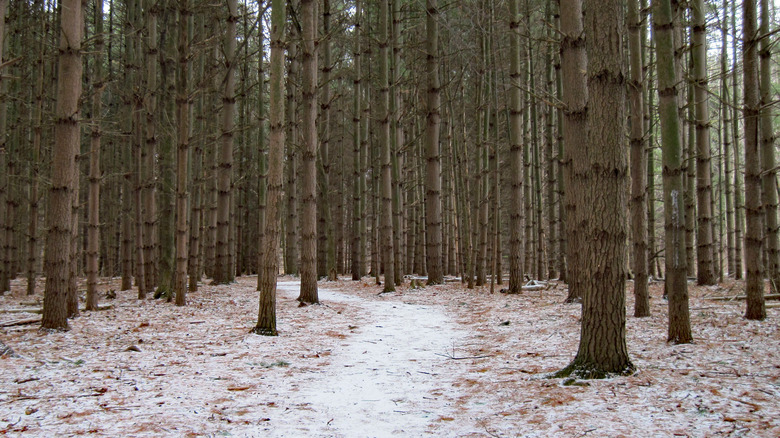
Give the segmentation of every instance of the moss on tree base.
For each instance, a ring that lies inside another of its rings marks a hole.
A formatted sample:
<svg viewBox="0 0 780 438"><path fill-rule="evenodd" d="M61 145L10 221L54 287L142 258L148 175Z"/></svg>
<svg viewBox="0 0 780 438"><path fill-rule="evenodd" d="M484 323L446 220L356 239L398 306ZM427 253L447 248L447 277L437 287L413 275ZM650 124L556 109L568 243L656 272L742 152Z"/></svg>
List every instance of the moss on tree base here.
<svg viewBox="0 0 780 438"><path fill-rule="evenodd" d="M260 327L254 327L250 332L258 335L267 336L278 336L278 333L276 329L272 329Z"/></svg>
<svg viewBox="0 0 780 438"><path fill-rule="evenodd" d="M588 380L595 379L601 379L619 376L627 376L633 374L635 370L634 365L629 361L624 367L616 369L603 367L593 363L582 360L575 359L570 365L550 375L549 378L559 378L574 377L578 379Z"/></svg>

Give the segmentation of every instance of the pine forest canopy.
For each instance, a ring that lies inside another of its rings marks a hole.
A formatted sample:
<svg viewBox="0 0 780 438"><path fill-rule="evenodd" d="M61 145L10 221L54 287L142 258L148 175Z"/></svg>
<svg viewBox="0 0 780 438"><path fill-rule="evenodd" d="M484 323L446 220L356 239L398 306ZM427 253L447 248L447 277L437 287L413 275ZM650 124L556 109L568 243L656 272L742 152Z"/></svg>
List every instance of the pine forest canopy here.
<svg viewBox="0 0 780 438"><path fill-rule="evenodd" d="M649 316L647 281L664 279L669 302L669 341L689 342L695 337L688 314L688 281L710 286L730 277L746 280L746 318L765 318L765 283L776 294L780 277L776 131L780 75L777 63L778 8L775 1L568 0L366 1L297 0L262 2L180 0L0 1L4 19L0 89L0 290L10 290L10 280L25 275L31 296L38 277L46 277L43 328L62 330L79 311L77 278L87 276L87 308L96 309L98 277L121 277L124 291L136 287L140 299L151 293L182 305L203 280L227 285L241 275L257 275L261 306L256 333L275 334L275 276L283 273L301 277L300 302L318 303L317 280L349 273L354 281L369 275L385 292L420 276L433 285L457 275L468 288L508 284L509 293L520 293L527 279L558 279L569 285L569 301L583 303L582 340L577 358L566 371L591 376L631 371L625 344L625 280L635 279L635 316Z"/></svg>

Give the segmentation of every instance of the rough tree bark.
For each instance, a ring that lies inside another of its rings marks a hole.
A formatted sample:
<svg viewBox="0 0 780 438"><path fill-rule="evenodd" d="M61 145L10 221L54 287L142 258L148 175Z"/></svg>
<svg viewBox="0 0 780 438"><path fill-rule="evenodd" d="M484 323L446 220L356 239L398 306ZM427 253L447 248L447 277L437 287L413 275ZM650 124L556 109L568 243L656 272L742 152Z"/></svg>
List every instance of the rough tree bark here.
<svg viewBox="0 0 780 438"><path fill-rule="evenodd" d="M585 378L602 378L612 374L629 375L634 369L629 357L625 336L625 285L628 191L628 160L625 142L625 110L626 76L624 72L623 42L621 36L624 32L623 2L619 0L586 1L585 30L588 36L586 44L588 61L587 85L589 94L586 150L589 172L589 182L578 208L588 206L581 248L584 256L581 263L583 301L580 346L573 363L557 374L572 374Z"/></svg>
<svg viewBox="0 0 780 438"><path fill-rule="evenodd" d="M264 272L259 276L260 282L257 287L260 291L258 321L252 332L262 335L273 336L277 335L276 320L276 294L278 267L278 238L280 230L280 205L282 190L282 180L285 136L284 105L284 32L286 11L284 0L272 0L270 39L270 81L269 113L270 121L269 152L269 164L267 180L268 191L267 195L266 216L260 254L261 254L258 270Z"/></svg>
<svg viewBox="0 0 780 438"><path fill-rule="evenodd" d="M383 0L380 4L380 10L379 14L380 26L378 37L379 51L379 95L378 109L380 126L380 176L381 180L380 184L381 190L380 229L381 258L384 266L384 292L391 292L395 290L395 271L392 232L392 200L391 157L390 116L389 105L390 101L389 90L389 41L388 32L390 20L390 13L388 2Z"/></svg>
<svg viewBox="0 0 780 438"><path fill-rule="evenodd" d="M693 18L693 37L692 41L693 59L693 76L695 111L696 149L696 181L697 203L697 280L699 285L710 285L715 284L716 278L713 260L714 252L712 218L712 190L710 140L710 127L707 68L706 43L706 14L704 0L694 0L692 4Z"/></svg>
<svg viewBox="0 0 780 438"><path fill-rule="evenodd" d="M187 236L188 230L188 171L190 124L190 98L189 94L190 64L190 28L189 24L191 13L190 0L179 0L178 47L178 71L176 84L177 130L176 179L176 196L175 271L174 289L176 305L181 306L186 305L187 283L188 242Z"/></svg>
<svg viewBox="0 0 780 438"><path fill-rule="evenodd" d="M509 265L510 274L508 292L513 294L520 293L523 283L523 242L522 238L523 224L523 174L522 151L522 83L521 56L520 13L519 0L510 0L510 78L511 82L510 95L510 160L511 176L510 227L511 231L510 238Z"/></svg>
<svg viewBox="0 0 780 438"><path fill-rule="evenodd" d="M768 0L760 0L760 25L759 33L761 37L759 55L760 59L760 144L763 204L766 216L766 242L767 248L766 255L767 259L766 274L770 281L771 290L776 294L780 288L780 250L778 214L777 171L775 155L777 150L773 128L774 112L775 106L772 101L771 54L772 41L769 32L769 19L770 13Z"/></svg>
<svg viewBox="0 0 780 438"><path fill-rule="evenodd" d="M645 149L644 132L644 107L643 96L644 92L642 63L643 59L640 31L643 25L643 21L639 12L638 0L628 0L628 21L630 60L630 79L628 83L630 102L630 147L631 177L632 181L630 206L633 249L634 292L635 300L634 317L641 317L649 316L650 312L649 303L647 261L646 197L647 175L647 154Z"/></svg>
<svg viewBox="0 0 780 438"><path fill-rule="evenodd" d="M97 310L98 304L98 293L97 288L99 245L100 230L99 209L101 177L100 162L102 128L101 130L102 96L104 88L103 68L103 50L104 46L103 23L103 0L96 0L94 5L95 35L95 51L93 68L92 124L90 144L90 155L88 212L87 259L86 271L87 275L86 310Z"/></svg>
<svg viewBox="0 0 780 438"><path fill-rule="evenodd" d="M301 0L302 32L302 107L303 140L301 172L301 286L298 300L307 303L318 303L316 258L317 254L317 221L316 158L318 145L317 130L317 59L316 44L318 30L317 7L317 0Z"/></svg>
<svg viewBox="0 0 780 438"><path fill-rule="evenodd" d="M218 196L217 219L216 266L214 281L224 285L233 281L235 272L231 266L230 260L229 235L231 228L231 197L233 192L232 179L234 135L235 95L236 37L236 23L238 19L237 0L227 0L228 12L223 47L225 67L225 77L223 82L222 109L221 144L219 150L219 165L217 177Z"/></svg>
<svg viewBox="0 0 780 438"><path fill-rule="evenodd" d="M157 166L157 120L159 116L157 107L158 46L157 22L159 10L158 0L146 0L146 24L147 28L146 49L146 92L143 103L146 121L145 143L143 149L143 187L142 196L144 212L143 223L144 245L144 270L146 286L146 290L150 291L154 290L158 283L158 250L156 186L157 182L155 170Z"/></svg>
<svg viewBox="0 0 780 438"><path fill-rule="evenodd" d="M564 136L564 155L562 164L564 168L565 202L568 271L567 275L569 291L566 301L571 302L582 298L579 273L580 237L581 212L577 212L577 202L582 196L582 189L587 186L585 149L577 145L585 137L588 106L588 92L586 79L587 57L585 50L585 38L582 21L582 0L560 0L561 17L560 22L562 36L561 41L561 55L564 108L563 132Z"/></svg>
<svg viewBox="0 0 780 438"><path fill-rule="evenodd" d="M46 282L43 307L42 328L50 330L68 330L66 299L70 269L71 219L71 201L73 194L74 175L76 171L76 155L80 140L79 117L79 102L82 90L82 55L81 50L82 34L84 26L83 11L79 0L63 0L60 16L60 37L58 53L58 70L55 132L48 216L48 232L46 242Z"/></svg>
<svg viewBox="0 0 780 438"><path fill-rule="evenodd" d="M744 1L742 10L743 30L744 131L745 177L745 201L746 223L745 246L746 288L746 319L763 320L766 316L763 279L764 274L762 257L763 247L763 206L761 200L761 185L759 143L759 86L757 46L760 40L756 25L757 19L756 2Z"/></svg>
<svg viewBox="0 0 780 438"><path fill-rule="evenodd" d="M682 154L680 130L680 121L677 104L677 74L675 70L674 55L673 14L670 0L653 0L653 23L656 39L659 105L663 168L665 232L666 293L668 297L669 312L668 341L676 343L688 343L692 341L689 312L687 284L687 264L685 234L685 217L683 181Z"/></svg>
<svg viewBox="0 0 780 438"><path fill-rule="evenodd" d="M436 0L426 0L426 60L427 80L426 135L426 191L425 206L427 257L426 264L428 275L427 284L439 284L443 283L442 260L441 256L442 246L441 176L441 165L439 141L439 136L441 117L440 110L441 102L439 72L439 44L438 5Z"/></svg>

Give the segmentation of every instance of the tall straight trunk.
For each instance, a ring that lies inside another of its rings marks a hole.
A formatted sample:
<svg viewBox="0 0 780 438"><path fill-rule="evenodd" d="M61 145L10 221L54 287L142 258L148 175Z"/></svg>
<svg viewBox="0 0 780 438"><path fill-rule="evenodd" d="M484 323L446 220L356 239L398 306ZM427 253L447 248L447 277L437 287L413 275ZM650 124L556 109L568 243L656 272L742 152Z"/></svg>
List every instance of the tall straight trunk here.
<svg viewBox="0 0 780 438"><path fill-rule="evenodd" d="M297 83L299 75L298 46L297 41L290 41L287 54L289 60L287 76L287 119L286 162L286 188L285 186L287 220L285 222L286 235L285 242L285 259L284 270L287 275L299 275L299 251L298 242L299 232L298 199L299 192L297 179L298 175L297 166L297 153L300 147L299 140L299 127L297 113ZM293 27L290 38L291 40L298 38Z"/></svg>
<svg viewBox="0 0 780 438"><path fill-rule="evenodd" d="M225 284L233 281L235 272L231 267L230 259L229 236L231 228L231 197L233 192L232 183L233 150L234 142L235 88L236 44L236 23L238 16L236 0L228 0L227 5L228 13L223 48L225 67L225 77L223 81L222 99L221 142L218 155L219 165L217 178L218 194L217 219L216 268L214 280L218 283Z"/></svg>
<svg viewBox="0 0 780 438"><path fill-rule="evenodd" d="M522 236L523 226L523 198L522 125L522 90L521 43L520 24L521 18L519 0L511 0L509 5L510 9L510 107L510 167L511 171L510 210L509 286L508 292L514 294L521 293L523 282L523 240Z"/></svg>
<svg viewBox="0 0 780 438"><path fill-rule="evenodd" d="M647 135L647 189L647 232L648 252L647 259L649 276L656 278L660 276L659 259L656 253L656 178L655 167L656 163L655 132L655 124L651 118L655 105L655 91L653 82L655 65L655 57L654 42L652 39L642 45L648 48L649 55L644 67L646 71L647 83L645 90L646 95L644 111L644 128ZM647 11L647 0L641 0L642 10ZM643 25L642 37L646 42L646 29ZM649 16L648 12L645 17Z"/></svg>
<svg viewBox="0 0 780 438"><path fill-rule="evenodd" d="M643 69L642 63L643 57L640 32L643 24L639 10L638 0L628 0L628 19L630 62L630 79L628 83L628 87L630 102L630 151L631 173L631 238L633 245L634 294L635 298L634 317L641 317L649 316L649 305L647 259L646 198L647 175L646 171L647 162L644 138L644 107L643 96L644 92Z"/></svg>
<svg viewBox="0 0 780 438"><path fill-rule="evenodd" d="M132 184L134 171L133 146L132 136L133 128L133 104L132 87L127 87L122 96L123 103L122 107L124 120L122 125L123 137L122 169L123 173L122 198L122 245L121 249L122 255L122 290L130 290L132 286L132 279L134 271L133 256L135 252L133 248L134 243L133 190ZM123 62L124 66L122 79L127 83L133 83L132 66L135 40L133 31L131 14L135 8L131 6L132 0L125 0L126 11L123 26L123 41L124 45Z"/></svg>
<svg viewBox="0 0 780 438"><path fill-rule="evenodd" d="M666 284L665 285L669 308L668 341L676 343L688 343L692 341L689 312L687 284L687 262L685 240L685 210L683 202L683 179L682 154L680 130L680 121L677 104L677 76L674 63L674 54L673 15L670 0L653 0L653 23L658 61L657 66L660 122L662 147L664 196Z"/></svg>
<svg viewBox="0 0 780 438"><path fill-rule="evenodd" d="M158 282L158 250L156 186L157 138L157 120L159 116L157 105L158 44L157 25L159 10L158 0L145 0L147 37L146 42L146 69L145 73L146 91L143 102L146 121L146 131L142 154L143 184L142 198L144 213L143 221L144 249L144 271L147 291L154 290Z"/></svg>
<svg viewBox="0 0 780 438"><path fill-rule="evenodd" d="M261 50L261 56L258 56L257 118L258 126L258 138L257 142L258 152L257 210L258 208L257 223L258 229L256 254L257 290L262 292L264 283L264 265L265 261L263 252L265 247L268 199L268 163L268 141L267 136L268 110L266 106L266 74L264 68L264 42L266 30L263 26L262 19L258 24L258 44ZM276 199L276 213L279 209L279 198ZM283 92L279 98L282 104L283 111ZM285 123L280 123L283 130ZM277 240L279 230L277 227ZM276 273L278 273L278 261Z"/></svg>
<svg viewBox="0 0 780 438"><path fill-rule="evenodd" d="M732 127L731 95L729 91L728 56L728 34L729 30L728 7L728 0L723 0L721 27L721 47L720 60L721 94L720 115L723 122L722 141L723 145L724 177L726 212L725 210L726 224L727 256L727 270L729 276L733 276L736 270L735 265L735 233L733 180L732 138L730 131Z"/></svg>
<svg viewBox="0 0 780 438"><path fill-rule="evenodd" d="M587 37L586 45L589 68L587 73L588 101L587 141L585 147L589 169L589 183L579 206L589 206L581 247L583 254L581 268L590 275L582 277L582 317L579 349L574 361L559 374L572 374L586 378L603 378L613 374L628 375L635 369L630 360L626 342L625 285L628 191L628 160L624 136L626 120L625 111L626 77L621 36L625 31L623 17L623 2L619 0L586 2L585 30Z"/></svg>
<svg viewBox="0 0 780 438"><path fill-rule="evenodd" d="M766 316L763 280L764 271L762 262L763 242L763 205L761 201L761 169L759 145L759 117L760 113L758 57L757 52L759 41L755 2L744 1L742 10L743 26L743 69L745 149L745 201L746 223L745 247L746 285L746 311L745 315L746 319L763 320Z"/></svg>
<svg viewBox="0 0 780 438"><path fill-rule="evenodd" d="M744 186L743 169L740 163L741 158L740 147L740 109L738 105L740 88L738 84L739 69L732 68L731 80L732 94L731 99L732 121L733 125L732 138L734 161L734 197L735 223L734 227L735 245L735 279L739 280L743 278L744 269L743 260L743 254L745 222L745 204L743 200L743 192ZM731 27L736 33L737 1L731 1ZM738 58L737 54L740 39L732 37L732 62L736 63Z"/></svg>
<svg viewBox="0 0 780 438"><path fill-rule="evenodd" d="M57 97L55 117L55 133L51 175L51 186L49 200L46 247L46 282L43 307L42 328L50 330L68 330L66 298L70 271L72 211L71 207L76 169L76 156L80 140L79 117L79 102L82 90L82 63L81 44L84 25L83 10L78 0L63 0L60 15L60 34L58 64Z"/></svg>
<svg viewBox="0 0 780 438"><path fill-rule="evenodd" d="M530 150L531 146L529 126L530 112L530 93L524 93L524 102L522 116L523 146L523 190L525 227L524 228L525 251L524 260L524 271L530 276L534 269L535 258L534 225L533 199L532 188L532 172L531 167L532 163ZM529 54L530 50L529 45L525 45L525 50L524 57L526 66L525 71L525 82L530 84L530 70L527 65L530 64Z"/></svg>
<svg viewBox="0 0 780 438"><path fill-rule="evenodd" d="M130 83L132 85L131 106L132 115L130 119L131 123L130 134L133 157L133 168L132 175L134 214L135 281L138 291L138 299L145 299L147 290L144 254L145 243L144 234L144 219L142 199L143 181L142 173L144 169L142 157L144 147L142 125L143 98L142 93L143 78L140 71L142 54L141 43L141 32L142 20L140 16L141 12L141 0L135 0L128 3L129 12L129 21L132 31L128 48L129 52L129 61L127 67L129 69Z"/></svg>
<svg viewBox="0 0 780 438"><path fill-rule="evenodd" d="M197 291L202 269L201 254L203 246L201 239L201 226L204 222L204 185L205 181L203 169L204 155L204 148L206 144L206 133L205 129L206 123L206 96L203 92L198 95L195 104L195 134L192 147L192 191L188 251L188 291L193 292ZM205 64L208 51L202 51L197 55L196 62L195 82L201 86L205 85ZM196 16L195 28L200 38L206 38L207 32L204 13Z"/></svg>
<svg viewBox="0 0 780 438"><path fill-rule="evenodd" d="M361 149L362 142L361 135L361 96L362 66L360 40L362 6L360 0L357 0L355 6L353 49L354 68L353 87L353 117L352 121L353 135L353 180L352 213L351 268L353 280L360 280L364 274L365 261L361 257L362 235L361 231L363 214L361 208L363 195L362 188L362 182L364 175L362 170Z"/></svg>
<svg viewBox="0 0 780 438"><path fill-rule="evenodd" d="M577 206L583 195L583 191L587 184L586 174L587 170L585 150L577 145L585 137L586 133L588 91L585 73L587 69L587 56L585 52L585 37L583 31L581 0L560 0L561 21L560 30L562 34L560 51L562 68L564 117L563 121L564 153L562 164L564 171L564 183L566 190L564 201L566 220L568 271L567 276L569 289L566 301L571 302L582 299L579 261L580 251L580 216L583 212L577 211Z"/></svg>
<svg viewBox="0 0 780 438"><path fill-rule="evenodd" d="M684 133L683 144L683 165L686 175L684 183L685 196L686 244L686 254L688 258L687 266L689 275L694 276L697 265L695 260L696 218L696 170L695 163L697 154L695 149L696 144L694 88L692 80L684 80L687 86L686 91L687 98L681 109L679 114L686 114L683 118ZM688 61L689 69L683 74L691 78L693 69L693 56L689 55Z"/></svg>
<svg viewBox="0 0 780 438"><path fill-rule="evenodd" d="M712 215L712 190L710 140L710 126L706 48L706 21L704 5L704 0L694 0L692 4L693 18L693 55L694 67L693 72L695 113L696 145L696 174L697 210L697 280L699 285L711 285L716 283L715 267L713 262L714 254Z"/></svg>
<svg viewBox="0 0 780 438"><path fill-rule="evenodd" d="M177 129L176 178L176 222L175 245L176 254L174 289L177 306L186 306L188 247L188 170L190 126L190 98L189 93L190 65L190 28L191 6L188 0L179 0L178 45L178 69L176 85Z"/></svg>
<svg viewBox="0 0 780 438"><path fill-rule="evenodd" d="M276 294L278 267L278 241L280 221L280 210L285 136L284 107L284 33L286 11L284 0L272 0L270 39L270 87L269 106L270 126L269 149L269 164L267 182L268 189L266 211L266 219L261 247L258 271L263 270L258 276L259 280L258 289L260 291L258 321L252 332L262 335L277 336L276 319Z"/></svg>
<svg viewBox="0 0 780 438"><path fill-rule="evenodd" d="M98 302L97 280L98 274L98 259L100 230L99 209L101 177L100 163L101 155L101 141L102 131L101 127L102 97L104 88L103 63L104 38L103 31L103 0L96 0L94 5L95 35L95 53L93 65L92 125L90 142L89 173L88 221L87 266L87 277L86 310L97 310Z"/></svg>
<svg viewBox="0 0 780 438"><path fill-rule="evenodd" d="M766 229L767 261L766 272L770 282L771 290L776 294L780 289L780 249L778 215L777 170L775 157L777 148L773 129L774 111L774 106L772 102L771 53L771 44L769 30L769 0L760 0L760 22L759 35L761 35L759 56L760 60L760 155L763 190L762 194L765 213Z"/></svg>
<svg viewBox="0 0 780 438"><path fill-rule="evenodd" d="M7 165L7 103L8 99L7 92L7 80L0 73L0 169L4 170L0 176L0 206L4 206L8 195L8 175L5 170ZM10 275L9 270L10 266L4 260L0 267L0 296L10 289ZM5 258L7 239L5 233L5 226L7 219L5 207L0 214L0 257ZM0 19L0 63L6 62L3 54L5 43L5 19ZM0 0L0 17L5 17L9 0Z"/></svg>
<svg viewBox="0 0 780 438"><path fill-rule="evenodd" d="M545 188L545 211L547 227L547 278L558 278L557 265L558 247L556 207L558 203L556 196L556 162L554 138L555 122L555 109L553 105L545 105L545 130L544 153L546 187ZM553 43L551 41L547 46L545 52L545 78L546 82L545 89L548 96L555 96ZM552 0L547 0L545 15L550 22L554 24L556 14L552 9ZM546 37L549 41L553 40L552 32L554 27L548 26L546 30Z"/></svg>
<svg viewBox="0 0 780 438"><path fill-rule="evenodd" d="M439 43L438 5L437 0L426 0L426 61L427 78L426 135L426 192L425 205L427 258L426 263L428 274L428 284L443 284L443 273L441 260L442 242L441 180L441 165L439 139L441 117L440 110L441 102L439 72Z"/></svg>
<svg viewBox="0 0 780 438"><path fill-rule="evenodd" d="M379 140L380 146L380 182L381 206L379 218L380 222L379 228L380 232L381 257L384 268L385 279L384 292L391 292L395 290L395 275L393 231L392 225L392 188L391 165L390 108L389 81L389 40L388 31L390 23L390 12L387 0L381 0L379 13L380 27L378 36L379 50L379 98L378 107L380 126Z"/></svg>
<svg viewBox="0 0 780 438"><path fill-rule="evenodd" d="M542 200L542 192L541 159L539 139L538 120L538 105L536 96L532 93L530 97L531 151L533 163L532 173L533 183L533 187L532 191L533 195L533 238L535 253L534 261L536 266L533 270L537 279L543 279L547 273L545 268L546 262L544 255L545 251ZM535 78L534 57L529 58L530 74L529 89L536 91Z"/></svg>
<svg viewBox="0 0 780 438"><path fill-rule="evenodd" d="M335 220L335 208L338 201L333 190L331 173L333 158L331 143L331 122L332 118L330 72L332 68L331 53L331 13L330 0L323 0L323 34L319 41L322 52L321 80L322 98L320 105L322 134L319 146L322 165L322 176L318 217L319 221L320 246L317 264L323 267L318 276L327 276L329 280L333 281L337 280L336 257Z"/></svg>
<svg viewBox="0 0 780 438"><path fill-rule="evenodd" d="M562 105L558 105L556 111L556 191L557 213L558 217L557 224L558 245L557 266L560 281L566 284L570 281L567 276L568 271L567 248L568 244L566 228L565 193L567 189L565 185L563 164L564 154L564 138L563 129L564 109ZM563 86L560 49L555 53L555 75L556 87L555 94L558 102L562 102L563 96ZM560 30L560 2L558 2L556 16L555 28Z"/></svg>
<svg viewBox="0 0 780 438"><path fill-rule="evenodd" d="M316 0L301 0L302 30L302 127L303 136L301 174L301 285L299 301L309 303L318 303L316 259L317 255L317 226L316 159L318 144L316 119L317 115L317 58L316 45L318 25Z"/></svg>
<svg viewBox="0 0 780 438"><path fill-rule="evenodd" d="M131 171L126 168L132 165L131 153L129 152L130 142L126 141L122 148L122 158L124 165L122 169L124 173L121 191L122 205L121 243L120 247L121 257L121 290L128 290L132 289L133 262L132 258L133 254L132 200ZM126 116L130 116L127 104L124 105Z"/></svg>
<svg viewBox="0 0 780 438"><path fill-rule="evenodd" d="M393 226L395 267L395 285L403 284L403 276L406 272L404 265L403 213L406 209L402 199L403 182L401 178L401 170L405 164L405 155L402 149L404 145L404 128L402 124L402 90L400 84L402 76L401 52L402 46L402 13L400 0L391 0L391 15L392 53L390 89L391 97L391 132L393 148L392 154Z"/></svg>
<svg viewBox="0 0 780 438"><path fill-rule="evenodd" d="M27 282L27 296L34 295L36 290L36 279L38 259L39 211L40 198L39 193L41 147L43 131L44 80L46 66L45 61L47 53L47 47L46 43L48 26L46 16L40 16L38 26L40 32L39 43L35 71L36 76L35 83L35 91L33 117L33 132L32 159L30 170L29 220L28 233ZM0 4L0 17L4 15L4 7ZM96 47L100 45L101 41L99 36L96 40ZM42 0L38 2L40 8L44 8ZM0 230L4 227L0 218ZM0 195L0 206L4 201ZM2 248L2 240L0 236L0 248ZM4 291L0 284L0 294ZM4 162L0 160L0 167Z"/></svg>
<svg viewBox="0 0 780 438"><path fill-rule="evenodd" d="M489 195L490 191L489 180L489 148L490 122L492 107L492 77L488 72L489 65L490 31L488 24L480 34L481 65L479 88L477 92L480 93L479 104L478 144L476 161L477 165L476 173L479 183L474 187L478 194L474 197L479 206L477 215L478 219L475 223L478 246L477 251L477 275L476 286L484 286L487 282L488 258L489 212L490 208ZM482 5L483 13L487 13L487 6L486 2Z"/></svg>

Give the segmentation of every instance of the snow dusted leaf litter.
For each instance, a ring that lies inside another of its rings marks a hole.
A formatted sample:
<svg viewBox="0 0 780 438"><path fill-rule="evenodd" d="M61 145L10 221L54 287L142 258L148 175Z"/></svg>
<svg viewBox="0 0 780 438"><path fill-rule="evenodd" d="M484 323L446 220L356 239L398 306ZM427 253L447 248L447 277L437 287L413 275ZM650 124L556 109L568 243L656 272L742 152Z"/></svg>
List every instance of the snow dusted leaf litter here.
<svg viewBox="0 0 780 438"><path fill-rule="evenodd" d="M652 284L651 318L628 318L628 346L638 372L632 376L585 382L545 378L546 374L566 366L576 352L579 335L579 305L563 304L564 286L517 295L489 294L485 288L468 291L458 283L415 289L400 287L396 293L379 295L371 280L320 282L321 305L298 307L296 283L287 277L279 284L279 337L262 337L248 333L257 320L256 278L246 277L229 286L203 285L184 309L160 300L136 301L134 291L118 292L110 310L81 313L67 333L40 334L37 324L0 328L0 339L20 356L0 358L0 433L9 436L244 436L248 437L523 436L661 436L780 436L780 310L771 307L763 323L743 319L744 302L706 299L741 284L718 289L691 287L691 312L695 343L686 345L666 344L666 303L660 297L662 284ZM14 282L12 293L0 298L0 310L24 307L24 282ZM1 313L0 323L36 316L31 314ZM633 305L629 283L629 316ZM116 280L102 288L117 288Z"/></svg>

